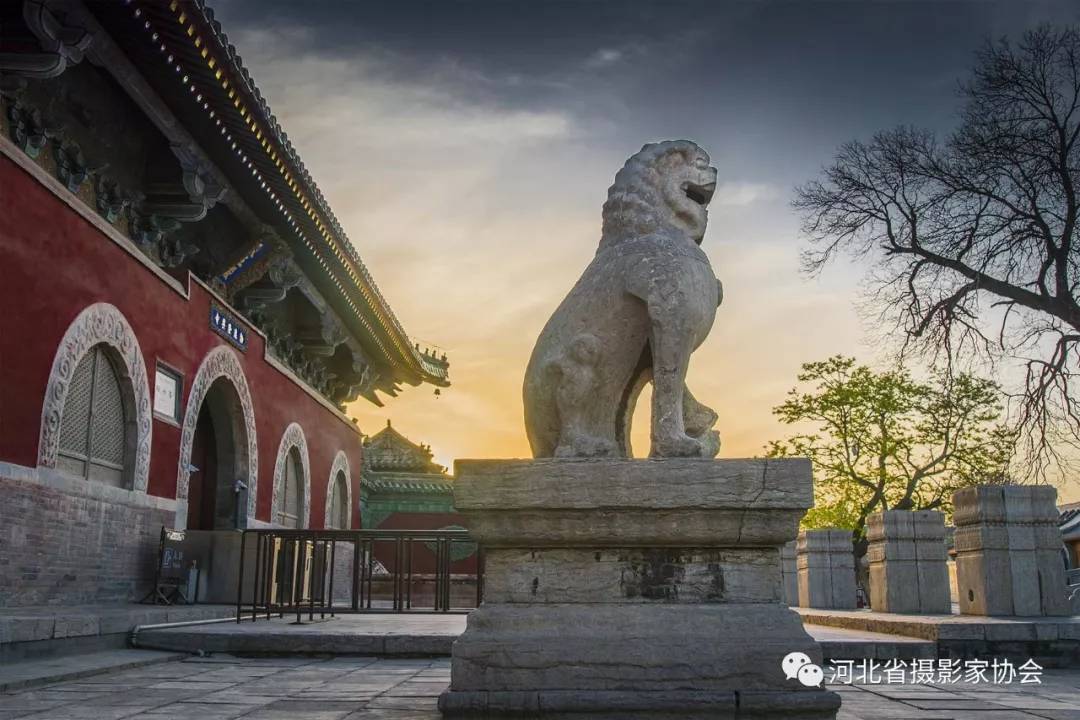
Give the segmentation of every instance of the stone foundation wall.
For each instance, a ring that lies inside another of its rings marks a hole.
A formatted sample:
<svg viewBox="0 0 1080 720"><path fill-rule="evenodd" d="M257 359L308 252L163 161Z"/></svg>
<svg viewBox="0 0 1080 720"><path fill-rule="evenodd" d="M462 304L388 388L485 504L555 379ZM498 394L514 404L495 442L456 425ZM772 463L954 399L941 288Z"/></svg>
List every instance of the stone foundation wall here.
<svg viewBox="0 0 1080 720"><path fill-rule="evenodd" d="M0 607L89 604L138 600L151 588L161 526L173 523L175 502L82 480L54 471L0 463Z"/></svg>

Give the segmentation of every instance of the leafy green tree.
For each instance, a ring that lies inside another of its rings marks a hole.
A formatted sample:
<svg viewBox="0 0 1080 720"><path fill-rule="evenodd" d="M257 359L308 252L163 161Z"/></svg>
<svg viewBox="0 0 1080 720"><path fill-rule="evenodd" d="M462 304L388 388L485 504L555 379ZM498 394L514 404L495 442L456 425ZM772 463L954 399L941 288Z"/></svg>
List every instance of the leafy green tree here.
<svg viewBox="0 0 1080 720"><path fill-rule="evenodd" d="M810 429L768 446L769 457L804 456L813 460L816 505L803 520L806 527L840 527L852 529L856 540L862 536L869 513L892 509L936 509L951 512L951 494L958 488L974 484L1004 480L1016 437L1002 425L1001 391L995 383L967 374L934 376L927 382L917 382L904 370L875 371L845 356L804 364L797 380L802 385L790 391L786 400L773 411L785 423Z"/></svg>

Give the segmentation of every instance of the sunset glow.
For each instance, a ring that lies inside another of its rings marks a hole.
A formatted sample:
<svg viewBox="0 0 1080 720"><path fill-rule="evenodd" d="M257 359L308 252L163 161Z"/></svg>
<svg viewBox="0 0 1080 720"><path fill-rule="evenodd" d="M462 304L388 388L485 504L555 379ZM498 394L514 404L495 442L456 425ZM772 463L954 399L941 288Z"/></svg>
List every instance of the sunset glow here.
<svg viewBox="0 0 1080 720"><path fill-rule="evenodd" d="M463 457L517 457L529 455L522 424L521 382L530 351L541 327L595 252L600 232L600 209L615 172L645 141L690 137L709 151L721 176L703 246L726 290L712 335L694 357L689 382L697 397L720 412L721 457L753 456L785 431L770 413L792 385L800 364L842 352L872 363L882 358L873 333L856 311L864 268L841 264L816 280L800 274L798 219L789 206L793 186L814 176L842 142L902 123L948 129L957 107L955 90L982 38L1073 13L1066 4L1048 4L1038 16L1012 4L946 6L914 47L899 29L916 11L906 4L779 6L766 11L741 4L702 14L690 28L660 17L648 39L632 29L650 18L615 19L579 33L551 18L524 18L496 12L485 17L496 40L481 53L464 16L413 22L411 40L394 33L404 17L354 9L345 19L312 13L249 15L254 6L229 2L219 12L240 31L233 39L392 306L414 339L447 351L452 386L437 397L429 387L406 388L383 409L361 400L347 408L367 433L391 420L408 437L430 444L443 465ZM635 451L647 451L647 428L635 427Z"/></svg>

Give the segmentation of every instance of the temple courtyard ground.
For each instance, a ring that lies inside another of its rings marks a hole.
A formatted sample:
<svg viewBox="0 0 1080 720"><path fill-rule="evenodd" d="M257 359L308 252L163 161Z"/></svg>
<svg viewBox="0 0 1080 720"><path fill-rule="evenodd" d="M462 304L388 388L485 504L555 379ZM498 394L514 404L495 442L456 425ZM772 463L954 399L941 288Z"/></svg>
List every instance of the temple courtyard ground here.
<svg viewBox="0 0 1080 720"><path fill-rule="evenodd" d="M225 655L190 657L104 673L0 695L0 720L31 718L42 720L118 720L122 718L189 720L435 720L440 717L436 707L437 697L449 684L449 659L405 659L362 657L310 658L241 658ZM897 685L829 686L843 694L842 720L1039 720L1080 720L1080 670L1045 670L1038 685Z"/></svg>
<svg viewBox="0 0 1080 720"><path fill-rule="evenodd" d="M117 720L124 717L169 720L270 719L295 720L438 719L437 698L450 682L449 647L465 628L466 615L420 613L343 615L295 624L295 616L250 622L211 620L230 609L198 606L148 614L145 606L105 609L90 606L53 612L0 612L0 650L6 649L7 662L0 662L0 720L31 717L40 720ZM888 663L938 663L935 643L907 616L908 636L810 624L804 626L820 644L825 658L854 665L852 684L841 684L828 668L825 682L843 695L842 720L1035 720L1080 720L1080 667L1040 669L1037 682L1021 683L1017 674L995 684L994 680L937 682L887 678ZM948 618L955 626L1018 637L1035 626L1043 635L1053 628L1070 637L1077 618L1046 620ZM876 663L877 682L865 682L858 669ZM134 619L141 624L136 631L120 631ZM866 613L848 613L861 620Z"/></svg>

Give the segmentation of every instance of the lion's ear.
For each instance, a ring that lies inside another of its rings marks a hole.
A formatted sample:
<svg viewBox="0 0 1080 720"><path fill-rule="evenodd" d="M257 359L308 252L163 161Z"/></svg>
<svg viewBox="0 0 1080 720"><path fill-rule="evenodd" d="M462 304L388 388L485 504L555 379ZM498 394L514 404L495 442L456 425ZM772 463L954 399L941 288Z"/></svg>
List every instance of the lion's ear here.
<svg viewBox="0 0 1080 720"><path fill-rule="evenodd" d="M724 296L724 292L723 285L721 280L717 278L716 280L718 293L718 300L717 305L718 307L722 304Z"/></svg>

